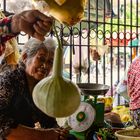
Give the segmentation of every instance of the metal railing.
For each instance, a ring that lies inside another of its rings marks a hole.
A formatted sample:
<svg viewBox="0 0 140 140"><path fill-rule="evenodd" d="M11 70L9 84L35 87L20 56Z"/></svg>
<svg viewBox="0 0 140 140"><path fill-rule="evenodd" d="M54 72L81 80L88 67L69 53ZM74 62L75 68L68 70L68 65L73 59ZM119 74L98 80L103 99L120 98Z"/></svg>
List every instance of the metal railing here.
<svg viewBox="0 0 140 140"><path fill-rule="evenodd" d="M110 85L112 94L113 94L113 86L115 83L120 81L127 68L130 64L135 56L139 54L139 47L140 23L139 25L140 18L139 14L140 0L131 1L133 0L87 0L87 5L85 11L85 17L81 22L76 25L72 27L67 27L64 25L57 23L57 30L60 31L60 36L64 43L65 49L65 55L64 53L65 59L65 63L64 67L66 73L69 78L76 82L81 82L98 83ZM97 62L93 61L90 56L90 50L94 48L101 52L101 60ZM6 0L4 0L1 6L5 12L7 9L7 4ZM25 42L20 41L24 34L21 34L18 38L18 43L22 46ZM106 45L109 47L105 49ZM53 35L53 32L50 33ZM137 39L137 43L135 42Z"/></svg>

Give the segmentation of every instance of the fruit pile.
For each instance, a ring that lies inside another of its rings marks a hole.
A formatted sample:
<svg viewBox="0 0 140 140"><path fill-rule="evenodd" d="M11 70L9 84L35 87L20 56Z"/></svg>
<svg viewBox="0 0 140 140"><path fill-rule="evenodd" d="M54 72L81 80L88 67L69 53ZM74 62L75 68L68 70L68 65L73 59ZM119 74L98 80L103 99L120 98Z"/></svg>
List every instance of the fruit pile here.
<svg viewBox="0 0 140 140"><path fill-rule="evenodd" d="M125 123L126 122L132 121L131 120L129 107L122 106L118 106L114 108L113 108L112 112L114 112L120 115L121 121Z"/></svg>

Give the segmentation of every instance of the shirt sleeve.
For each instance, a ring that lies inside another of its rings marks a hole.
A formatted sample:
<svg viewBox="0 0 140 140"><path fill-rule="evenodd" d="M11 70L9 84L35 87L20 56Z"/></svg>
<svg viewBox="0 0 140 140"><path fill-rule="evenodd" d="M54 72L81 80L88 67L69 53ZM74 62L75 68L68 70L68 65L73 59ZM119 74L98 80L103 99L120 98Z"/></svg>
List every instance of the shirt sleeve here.
<svg viewBox="0 0 140 140"><path fill-rule="evenodd" d="M12 82L10 77L9 74L10 73L7 73L2 76L0 76L0 111L4 110L7 106L8 108L8 106L11 102L11 100L14 94L12 93L14 93L13 90L13 85L11 85Z"/></svg>
<svg viewBox="0 0 140 140"><path fill-rule="evenodd" d="M9 83L11 83L11 79L8 73L5 74L1 76L0 74L0 135L2 138L3 140L5 137L9 132L11 127L14 123L14 120L11 118L10 118L6 115L8 110L7 109L7 108L10 104L12 98L14 94L13 93L13 86Z"/></svg>
<svg viewBox="0 0 140 140"><path fill-rule="evenodd" d="M14 37L18 35L18 33L16 34L12 33L11 30L11 22L12 16L8 17L6 17L0 20L0 43L3 43L7 41L8 40L9 40Z"/></svg>

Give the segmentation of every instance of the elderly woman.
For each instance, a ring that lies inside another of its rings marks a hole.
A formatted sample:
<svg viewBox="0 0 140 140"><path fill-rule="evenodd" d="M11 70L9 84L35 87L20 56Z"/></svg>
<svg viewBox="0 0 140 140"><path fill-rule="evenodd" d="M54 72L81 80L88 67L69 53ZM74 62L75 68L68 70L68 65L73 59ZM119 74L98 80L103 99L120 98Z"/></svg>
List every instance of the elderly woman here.
<svg viewBox="0 0 140 140"><path fill-rule="evenodd" d="M55 119L48 116L39 110L35 105L32 99L32 91L36 84L42 79L50 74L52 68L54 55L55 45L54 41L51 39L47 39L43 42L41 42L35 38L31 38L25 45L23 48L23 51L21 57L21 62L16 70L10 71L5 71L2 76L1 74L0 81L0 135L1 137L11 139L17 134L20 136L16 138L22 140L22 138L28 140L28 139L37 140L37 138L36 133L32 133L37 129L29 129L29 131L25 130L29 128L27 128L20 125L22 125L34 128L36 123L38 123L39 124L41 128L54 128L58 127L57 123ZM64 139L64 135L67 134L67 131L63 129L58 128L56 129L46 129L45 134L45 136L42 130L39 134L40 139L46 138L49 140L54 140L60 137L60 139ZM14 140L16 140L15 137Z"/></svg>

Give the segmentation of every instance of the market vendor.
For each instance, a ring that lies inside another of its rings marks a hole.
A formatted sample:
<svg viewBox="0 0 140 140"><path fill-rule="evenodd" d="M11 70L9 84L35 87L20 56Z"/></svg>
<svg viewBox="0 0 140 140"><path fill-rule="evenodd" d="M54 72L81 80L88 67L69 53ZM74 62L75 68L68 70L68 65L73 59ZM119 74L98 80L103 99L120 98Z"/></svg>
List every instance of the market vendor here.
<svg viewBox="0 0 140 140"><path fill-rule="evenodd" d="M62 128L58 128L57 121L53 118L48 116L38 109L35 105L32 99L32 91L35 85L42 79L47 76L48 76L51 71L53 64L53 59L54 55L55 45L54 41L50 38L49 38L42 42L34 38L30 38L23 48L23 51L21 57L22 58L18 68L16 70L3 72L3 75L1 75L0 80L0 125L0 135L3 139L6 138L10 139L16 135L18 135L20 140L22 140L22 136L27 137L26 139L37 139L37 137L42 140L46 138L46 139L51 140L57 140L58 138L63 139L63 140L67 138L65 137L68 133L68 131ZM22 126L22 125L34 128L36 123L37 123L39 127L44 128L46 130L36 131L38 129L29 129L25 127ZM54 129L49 129L52 128Z"/></svg>
<svg viewBox="0 0 140 140"><path fill-rule="evenodd" d="M19 14L14 15L13 13L5 13L10 17L5 17L4 13L6 12L4 10L3 12L0 10L0 33L0 73L6 70L8 70L15 69L17 65L19 58L19 54L18 45L15 37L19 34L20 31L23 31L29 34L30 35L35 37L41 40L43 40L46 33L50 31L52 23L52 19L44 15L38 11L36 10L31 10L22 12Z"/></svg>

